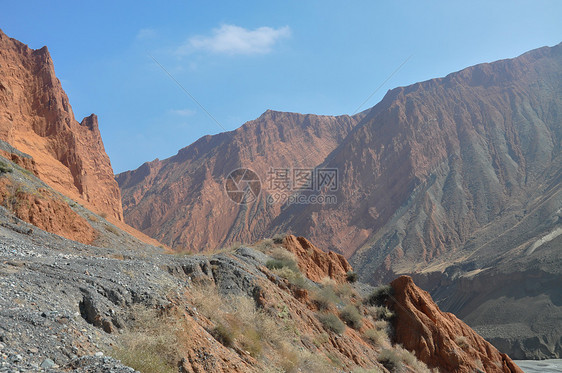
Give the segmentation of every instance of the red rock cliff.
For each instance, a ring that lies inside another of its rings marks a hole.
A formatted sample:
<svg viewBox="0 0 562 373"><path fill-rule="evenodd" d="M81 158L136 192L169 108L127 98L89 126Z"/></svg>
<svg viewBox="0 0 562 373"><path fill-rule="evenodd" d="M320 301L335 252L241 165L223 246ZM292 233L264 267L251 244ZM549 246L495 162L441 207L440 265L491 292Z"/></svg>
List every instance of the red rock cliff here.
<svg viewBox="0 0 562 373"><path fill-rule="evenodd" d="M0 139L7 142L19 150L32 156L34 160L38 176L55 189L95 211L121 221L123 217L120 192L113 173L109 158L106 154L98 127L97 117L93 114L79 122L75 120L68 98L55 75L53 62L46 47L34 51L17 40L8 37L0 30Z"/></svg>
<svg viewBox="0 0 562 373"><path fill-rule="evenodd" d="M483 372L492 373L496 372L519 373L524 373L506 354L502 354L467 325L452 314L442 312L434 302L429 294L417 287L409 276L401 276L391 283L394 293L389 302L396 315L395 322L395 340L407 349L415 352L416 356L430 367L438 367L444 372L462 373Z"/></svg>
<svg viewBox="0 0 562 373"><path fill-rule="evenodd" d="M352 271L351 266L343 256L332 251L325 252L316 247L304 237L297 237L289 234L284 240L283 244L285 248L296 256L299 268L305 276L314 281L319 282L324 278L328 277L340 282L346 281L347 272Z"/></svg>

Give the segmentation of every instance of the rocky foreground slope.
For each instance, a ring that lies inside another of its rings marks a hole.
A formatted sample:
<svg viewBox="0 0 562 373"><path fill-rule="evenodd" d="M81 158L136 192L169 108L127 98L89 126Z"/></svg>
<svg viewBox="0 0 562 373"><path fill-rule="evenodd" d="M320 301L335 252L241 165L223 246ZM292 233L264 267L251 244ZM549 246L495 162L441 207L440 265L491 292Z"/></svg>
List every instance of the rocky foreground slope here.
<svg viewBox="0 0 562 373"><path fill-rule="evenodd" d="M302 238L290 237L263 241L253 247L239 247L220 254L192 256L164 254L154 247L121 244L118 249L86 246L40 230L16 218L5 209L0 207L0 369L14 371L133 372L129 365L146 372L294 372L359 371L363 369L378 372L429 372L428 368L408 351L392 344L387 335L392 312L384 307L370 303L368 295L377 292L366 285L345 283L344 271L350 268L343 258L320 251ZM512 362L481 339L474 345L475 333L458 320L452 320L452 326L469 340L463 356L481 359L492 372L521 372ZM424 306L416 303L417 294L395 288L394 299L412 299L406 306L411 313L425 312L426 305L439 312L428 296ZM443 372L466 372L468 361L458 360L456 365L443 365ZM298 268L309 269L324 280L318 284L303 276ZM421 319L418 327L434 329L439 327L440 320ZM393 322L399 332L402 322L412 323L395 308L396 317ZM435 367L434 352L419 355ZM448 344L448 339L437 350L458 348L458 344ZM306 259L305 252L315 252L314 260Z"/></svg>

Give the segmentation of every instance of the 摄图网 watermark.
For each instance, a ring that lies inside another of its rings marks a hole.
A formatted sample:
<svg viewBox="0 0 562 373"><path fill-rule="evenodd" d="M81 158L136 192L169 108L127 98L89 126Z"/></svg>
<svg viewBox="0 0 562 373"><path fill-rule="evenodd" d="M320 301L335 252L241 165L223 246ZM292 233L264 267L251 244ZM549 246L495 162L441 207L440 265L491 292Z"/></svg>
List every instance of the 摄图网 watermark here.
<svg viewBox="0 0 562 373"><path fill-rule="evenodd" d="M240 168L231 172L225 180L225 190L232 201L239 204L248 204L257 200L263 190L266 194L266 201L270 204L278 203L295 204L333 204L337 203L337 197L333 192L337 191L339 186L338 170L334 168L312 168L270 167L265 178L266 184L262 185L261 179L256 172L246 168Z"/></svg>

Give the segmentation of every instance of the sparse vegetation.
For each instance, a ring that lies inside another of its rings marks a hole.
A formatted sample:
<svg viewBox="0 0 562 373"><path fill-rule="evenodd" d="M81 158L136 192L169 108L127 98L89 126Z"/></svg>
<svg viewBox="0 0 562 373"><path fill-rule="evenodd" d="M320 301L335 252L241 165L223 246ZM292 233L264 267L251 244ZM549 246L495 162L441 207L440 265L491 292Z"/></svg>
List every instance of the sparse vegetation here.
<svg viewBox="0 0 562 373"><path fill-rule="evenodd" d="M120 234L119 233L119 229L112 225L109 224L105 226L106 231L110 232L116 235Z"/></svg>
<svg viewBox="0 0 562 373"><path fill-rule="evenodd" d="M368 314L372 316L374 320L380 320L389 321L393 319L395 315L394 313L385 306L371 306L367 308L367 310Z"/></svg>
<svg viewBox="0 0 562 373"><path fill-rule="evenodd" d="M177 368L174 367L173 362L178 361L177 349L178 345L178 333L186 334L183 326L177 319L169 315L160 314L155 310L145 309L141 307L136 307L134 311L134 319L133 324L130 329L120 336L120 344L108 353L125 364L141 372L168 373L176 372Z"/></svg>
<svg viewBox="0 0 562 373"><path fill-rule="evenodd" d="M191 294L192 300L201 314L210 319L215 325L211 333L218 341L227 347L232 347L236 346L248 352L254 357L259 357L265 347L279 348L283 341L290 339L290 335L275 316L256 308L253 300L249 297L241 296L221 297L212 286L201 285L196 287Z"/></svg>
<svg viewBox="0 0 562 373"><path fill-rule="evenodd" d="M358 274L356 272L352 271L348 271L346 275L346 278L347 282L352 283L353 283L357 282L358 278Z"/></svg>
<svg viewBox="0 0 562 373"><path fill-rule="evenodd" d="M273 243L278 244L282 244L284 239L285 239L286 235L287 234L281 234L277 233L279 234L275 234L272 239Z"/></svg>
<svg viewBox="0 0 562 373"><path fill-rule="evenodd" d="M410 352L399 345L395 345L392 349L383 349L378 357L378 361L386 368L392 372L399 372L403 371L405 365L410 366L416 373L432 373L425 364L417 359L415 355Z"/></svg>
<svg viewBox="0 0 562 373"><path fill-rule="evenodd" d="M366 304L373 306L383 306L388 298L393 295L393 288L389 285L384 285L376 288L373 291L367 298L365 301Z"/></svg>
<svg viewBox="0 0 562 373"><path fill-rule="evenodd" d="M383 349L380 353L378 357L378 361L387 369L392 372L397 372L403 367L402 361L398 353L395 349Z"/></svg>
<svg viewBox="0 0 562 373"><path fill-rule="evenodd" d="M455 342L461 349L465 350L465 351L469 349L470 346L468 340L465 336L459 336L455 338Z"/></svg>
<svg viewBox="0 0 562 373"><path fill-rule="evenodd" d="M233 336L232 330L219 323L218 325L217 325L212 329L210 333L218 342L222 344L226 347L232 347L234 344L234 334Z"/></svg>
<svg viewBox="0 0 562 373"><path fill-rule="evenodd" d="M358 294L357 293L349 283L335 283L337 284L333 285L333 289L337 296L344 302L352 302L353 300L358 298Z"/></svg>
<svg viewBox="0 0 562 373"><path fill-rule="evenodd" d="M362 325L362 318L363 318L356 307L350 304L346 305L340 312L340 316L341 320L345 322L349 327L356 329L360 329Z"/></svg>
<svg viewBox="0 0 562 373"><path fill-rule="evenodd" d="M266 253L272 250L274 246L274 241L271 239L264 239L253 245L253 248L259 251Z"/></svg>
<svg viewBox="0 0 562 373"><path fill-rule="evenodd" d="M388 337L387 333L383 330L373 329L367 329L364 333L364 337L375 346L381 346L387 342L388 342Z"/></svg>
<svg viewBox="0 0 562 373"><path fill-rule="evenodd" d="M331 286L323 286L323 287L311 293L311 300L317 305L318 309L323 310L327 310L333 307L335 304L340 302L340 299L335 292Z"/></svg>
<svg viewBox="0 0 562 373"><path fill-rule="evenodd" d="M278 259L273 259L269 260L266 264L266 267L272 270L277 269L281 269L285 267L295 272L299 271L298 267L295 261L291 259L285 258L280 258Z"/></svg>
<svg viewBox="0 0 562 373"><path fill-rule="evenodd" d="M318 313L317 316L318 319L326 329L338 334L342 334L346 328L344 323L335 315L331 313Z"/></svg>
<svg viewBox="0 0 562 373"><path fill-rule="evenodd" d="M0 161L0 174L7 173L9 173L13 171L11 167L6 163L2 161Z"/></svg>

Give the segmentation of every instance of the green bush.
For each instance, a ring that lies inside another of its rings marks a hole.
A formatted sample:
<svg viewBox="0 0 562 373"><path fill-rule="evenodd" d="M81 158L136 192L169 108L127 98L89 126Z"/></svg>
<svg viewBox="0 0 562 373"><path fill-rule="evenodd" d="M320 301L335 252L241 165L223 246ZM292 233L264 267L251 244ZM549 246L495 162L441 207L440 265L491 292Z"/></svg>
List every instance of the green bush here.
<svg viewBox="0 0 562 373"><path fill-rule="evenodd" d="M4 173L8 173L13 171L11 167L7 164L4 162L0 161L0 174Z"/></svg>
<svg viewBox="0 0 562 373"><path fill-rule="evenodd" d="M348 271L346 275L346 278L347 282L351 283L355 283L358 279L358 275L356 272L352 271Z"/></svg>
<svg viewBox="0 0 562 373"><path fill-rule="evenodd" d="M331 313L320 313L316 315L318 319L326 329L327 329L338 334L342 334L346 328L344 323L335 315Z"/></svg>
<svg viewBox="0 0 562 373"><path fill-rule="evenodd" d="M356 329L360 329L362 324L362 317L356 307L350 304L342 309L340 313L340 318L350 327Z"/></svg>
<svg viewBox="0 0 562 373"><path fill-rule="evenodd" d="M373 291L366 299L365 303L372 306L383 306L388 298L393 295L393 288L389 285L385 285L375 288Z"/></svg>

